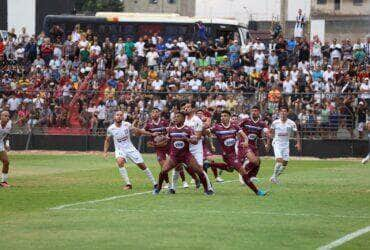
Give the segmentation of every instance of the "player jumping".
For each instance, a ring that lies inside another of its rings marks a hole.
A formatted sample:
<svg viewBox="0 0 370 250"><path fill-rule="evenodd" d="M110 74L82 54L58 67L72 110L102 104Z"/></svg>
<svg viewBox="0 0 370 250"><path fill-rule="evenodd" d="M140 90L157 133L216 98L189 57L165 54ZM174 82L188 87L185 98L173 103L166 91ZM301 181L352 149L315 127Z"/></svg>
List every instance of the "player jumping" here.
<svg viewBox="0 0 370 250"><path fill-rule="evenodd" d="M235 148L236 141L238 135L244 139L242 144L239 146L247 148L248 146L248 140L247 136L239 126L230 122L231 114L230 112L225 110L221 112L221 124L215 124L210 131L216 136L218 142L221 147L222 151L222 156L225 163L213 163L218 164L220 168L225 169L232 168L237 170L242 177L244 182L254 191L256 195L261 196L265 196L266 192L262 190L257 188L250 179L254 176L254 172L248 169L244 168L242 164L238 159Z"/></svg>
<svg viewBox="0 0 370 250"><path fill-rule="evenodd" d="M301 151L301 147L300 136L295 122L287 118L288 114L288 108L283 105L280 109L280 118L274 121L271 126L271 134L273 138L272 144L274 151L276 164L275 165L273 174L270 180L272 183L277 184L279 183L278 176L281 175L284 170L288 164L289 156L289 140L292 133L296 133L296 147L298 151Z"/></svg>
<svg viewBox="0 0 370 250"><path fill-rule="evenodd" d="M214 194L213 190L208 188L206 177L204 172L201 166L197 162L193 155L190 152L190 144L194 144L198 143L198 138L194 134L193 130L189 127L184 124L185 114L179 111L175 116L174 123L175 121L175 126L168 127L168 137L170 144L170 157L166 161L162 170L159 175L159 179L157 188L153 190L153 194L158 194L161 190L165 175L170 171L180 164L186 164L188 168L192 168L196 173L199 177L204 189L206 195L212 195ZM176 190L170 189L170 193L174 194Z"/></svg>
<svg viewBox="0 0 370 250"><path fill-rule="evenodd" d="M130 136L131 131L139 135L155 136L159 133L151 133L144 130L136 128L129 123L123 121L123 111L116 111L114 118L114 122L107 130L107 134L104 145L104 157L107 158L110 140L113 136L115 151L115 155L121 176L126 184L123 188L124 190L128 190L132 189L132 185L129 179L125 164L128 158L138 166L142 170L143 170L155 188L156 186L156 182L149 168L145 164L141 154L134 146L131 141Z"/></svg>
<svg viewBox="0 0 370 250"><path fill-rule="evenodd" d="M10 115L8 111L2 111L0 117L0 158L2 162L3 165L2 170L2 176L0 184L0 188L2 187L6 188L11 186L8 183L9 161L8 157L7 152L9 149L9 140L7 140L7 137L12 127L12 123L10 119Z"/></svg>

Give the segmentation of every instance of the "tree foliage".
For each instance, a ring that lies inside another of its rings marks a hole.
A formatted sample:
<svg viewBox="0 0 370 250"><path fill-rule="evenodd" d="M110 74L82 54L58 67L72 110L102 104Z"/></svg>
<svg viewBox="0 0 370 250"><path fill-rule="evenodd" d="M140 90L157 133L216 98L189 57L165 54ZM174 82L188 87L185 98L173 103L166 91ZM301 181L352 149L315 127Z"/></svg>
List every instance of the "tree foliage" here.
<svg viewBox="0 0 370 250"><path fill-rule="evenodd" d="M121 0L76 0L75 3L76 11L79 12L90 12L107 11L111 11L118 12L123 11L123 1Z"/></svg>

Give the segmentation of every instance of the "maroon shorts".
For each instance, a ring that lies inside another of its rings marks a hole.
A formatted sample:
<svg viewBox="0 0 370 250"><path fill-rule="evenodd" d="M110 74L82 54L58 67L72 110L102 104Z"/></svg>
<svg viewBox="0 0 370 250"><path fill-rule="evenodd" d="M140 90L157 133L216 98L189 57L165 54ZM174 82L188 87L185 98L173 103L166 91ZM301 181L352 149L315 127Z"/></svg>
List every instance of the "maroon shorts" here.
<svg viewBox="0 0 370 250"><path fill-rule="evenodd" d="M228 155L222 155L223 159L224 162L229 166L235 168L233 169L238 169L241 165L240 161L239 161L237 156L234 154L230 154Z"/></svg>
<svg viewBox="0 0 370 250"><path fill-rule="evenodd" d="M242 163L244 162L247 157L247 154L250 152L257 156L259 156L259 155L257 147L249 145L250 146L246 147L238 146L238 160Z"/></svg>
<svg viewBox="0 0 370 250"><path fill-rule="evenodd" d="M184 164L189 165L189 162L192 157L193 159L193 156L190 152L185 155L178 156L174 155L170 155L170 158L175 164L176 165L183 163Z"/></svg>
<svg viewBox="0 0 370 250"><path fill-rule="evenodd" d="M158 161L165 161L168 154L168 151L166 150L156 150L157 158Z"/></svg>

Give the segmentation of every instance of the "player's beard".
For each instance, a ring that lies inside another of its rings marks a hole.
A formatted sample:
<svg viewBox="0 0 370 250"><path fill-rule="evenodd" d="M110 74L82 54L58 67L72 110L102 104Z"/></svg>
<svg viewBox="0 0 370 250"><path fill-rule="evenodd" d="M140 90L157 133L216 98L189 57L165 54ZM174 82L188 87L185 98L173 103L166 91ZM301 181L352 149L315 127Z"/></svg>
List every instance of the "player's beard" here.
<svg viewBox="0 0 370 250"><path fill-rule="evenodd" d="M122 120L116 120L115 122L120 125L122 124Z"/></svg>

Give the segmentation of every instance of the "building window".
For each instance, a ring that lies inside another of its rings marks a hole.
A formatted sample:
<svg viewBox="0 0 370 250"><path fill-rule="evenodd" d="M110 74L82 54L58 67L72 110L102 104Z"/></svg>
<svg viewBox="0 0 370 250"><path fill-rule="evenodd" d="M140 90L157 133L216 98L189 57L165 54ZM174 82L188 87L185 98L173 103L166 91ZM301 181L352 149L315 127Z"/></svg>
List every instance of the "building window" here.
<svg viewBox="0 0 370 250"><path fill-rule="evenodd" d="M317 4L323 4L321 5L326 4L327 4L327 0L317 0Z"/></svg>
<svg viewBox="0 0 370 250"><path fill-rule="evenodd" d="M176 0L167 0L169 4L175 4L176 2Z"/></svg>
<svg viewBox="0 0 370 250"><path fill-rule="evenodd" d="M149 3L152 4L158 4L158 0L149 0Z"/></svg>
<svg viewBox="0 0 370 250"><path fill-rule="evenodd" d="M341 0L334 0L334 10L340 10L341 6L340 7L341 3Z"/></svg>
<svg viewBox="0 0 370 250"><path fill-rule="evenodd" d="M363 4L363 0L353 0L353 5L358 6L362 6Z"/></svg>

